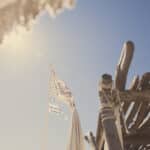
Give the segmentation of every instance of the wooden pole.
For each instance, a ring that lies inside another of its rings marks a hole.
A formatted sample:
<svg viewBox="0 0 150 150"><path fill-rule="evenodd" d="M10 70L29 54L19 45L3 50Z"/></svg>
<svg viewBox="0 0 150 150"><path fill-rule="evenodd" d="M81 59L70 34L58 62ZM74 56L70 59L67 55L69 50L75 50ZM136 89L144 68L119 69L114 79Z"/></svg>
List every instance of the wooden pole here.
<svg viewBox="0 0 150 150"><path fill-rule="evenodd" d="M104 146L104 137L103 128L102 124L101 113L99 113L98 120L97 128L96 135L96 143L98 147L98 150L102 150Z"/></svg>
<svg viewBox="0 0 150 150"><path fill-rule="evenodd" d="M101 110L100 108L101 114L102 124L105 136L105 139L109 150L121 150L123 149L121 145L121 141L120 141L118 132L115 121L115 117L113 109L111 105L111 97L112 81L112 77L110 75L106 74L104 74L101 79L99 88L99 93L101 105Z"/></svg>
<svg viewBox="0 0 150 150"><path fill-rule="evenodd" d="M119 90L120 91L126 90L125 89L126 83L128 71L131 63L132 61L133 56L134 52L134 46L133 42L129 41L125 42L127 43L124 43L122 50L122 51L119 62L117 66L117 68L115 74L115 88Z"/></svg>
<svg viewBox="0 0 150 150"><path fill-rule="evenodd" d="M98 145L97 147L96 139L92 132L90 132L89 135L85 136L85 139L91 147L92 150L98 150Z"/></svg>

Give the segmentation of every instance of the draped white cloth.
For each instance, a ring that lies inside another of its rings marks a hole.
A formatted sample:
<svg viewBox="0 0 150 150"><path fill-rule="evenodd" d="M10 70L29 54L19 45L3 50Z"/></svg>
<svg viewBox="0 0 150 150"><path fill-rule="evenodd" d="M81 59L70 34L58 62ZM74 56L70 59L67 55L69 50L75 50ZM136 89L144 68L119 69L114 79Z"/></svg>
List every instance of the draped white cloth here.
<svg viewBox="0 0 150 150"><path fill-rule="evenodd" d="M53 69L51 72L50 86L49 93L50 91L50 96L52 96L64 103L68 105L72 114L71 121L71 126L70 131L69 142L67 146L67 150L85 150L84 139L83 133L81 128L79 116L75 106L74 99L72 95L72 93L70 89L69 89L64 81L59 79L56 75L55 71ZM53 107L55 106L51 107L50 108L50 110L54 112L58 112L60 111L57 106ZM49 105L51 106L53 105Z"/></svg>
<svg viewBox="0 0 150 150"><path fill-rule="evenodd" d="M78 113L75 107L73 108L72 117L71 124L70 135L69 142L67 146L67 150L85 150L84 139L81 127L79 118Z"/></svg>

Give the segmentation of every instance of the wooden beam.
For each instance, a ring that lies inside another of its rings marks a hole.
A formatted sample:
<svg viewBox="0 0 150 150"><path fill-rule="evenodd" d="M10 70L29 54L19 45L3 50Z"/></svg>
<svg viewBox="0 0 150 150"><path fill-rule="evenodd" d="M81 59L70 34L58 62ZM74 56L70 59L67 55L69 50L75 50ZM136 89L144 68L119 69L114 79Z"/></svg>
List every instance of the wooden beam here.
<svg viewBox="0 0 150 150"><path fill-rule="evenodd" d="M123 113L126 114L126 112L127 112L129 107L131 103L132 102L124 102L123 105Z"/></svg>
<svg viewBox="0 0 150 150"><path fill-rule="evenodd" d="M134 122L133 121L133 117L134 118L140 105L140 102L135 102L137 103L134 103L133 107L126 121L127 128L128 127L129 127L130 123ZM128 129L129 129L130 128L128 128Z"/></svg>
<svg viewBox="0 0 150 150"><path fill-rule="evenodd" d="M140 108L137 118L133 126L131 127L135 130L138 129L138 128L145 118L149 112L149 102L144 102L146 103L142 102Z"/></svg>
<svg viewBox="0 0 150 150"><path fill-rule="evenodd" d="M140 135L138 134L145 135L150 135L150 126L146 127L148 128L139 129L136 134L136 135ZM135 135L135 134L131 134L134 135ZM149 119L149 121L150 121L150 120Z"/></svg>
<svg viewBox="0 0 150 150"><path fill-rule="evenodd" d="M106 74L104 74L101 79L100 84L99 91L100 89L99 93L101 105L101 110L100 108L101 116L102 125L104 132L105 136L105 140L108 146L108 149L111 150L122 150L121 140L120 140L118 131L116 125L115 121L115 117L113 109L111 106L110 99L109 99L111 94L112 82L112 77L110 75Z"/></svg>
<svg viewBox="0 0 150 150"><path fill-rule="evenodd" d="M135 145L140 144L140 145L144 144L142 145L146 144L150 144L150 128L146 129L140 130L132 134L124 135L124 139L125 143L124 144L126 145L131 144Z"/></svg>
<svg viewBox="0 0 150 150"><path fill-rule="evenodd" d="M96 134L96 141L98 148L98 150L102 150L102 149L104 145L104 134L102 124L101 115L99 112L98 121L98 122Z"/></svg>
<svg viewBox="0 0 150 150"><path fill-rule="evenodd" d="M150 90L146 90L141 92L137 91L133 91L125 90L127 91L119 92L119 94L121 102L133 102L131 101L140 102L150 102Z"/></svg>
<svg viewBox="0 0 150 150"><path fill-rule="evenodd" d="M136 91L138 87L139 83L139 76L135 76L133 79L129 88L130 91ZM135 112L137 109L138 104L135 104L132 110L132 113L131 111L129 118L128 116L126 123L127 121L127 126L128 126L131 120L135 114ZM125 102L123 106L123 112L125 115L127 111L131 103L132 102ZM140 103L139 101L138 103Z"/></svg>
<svg viewBox="0 0 150 150"><path fill-rule="evenodd" d="M148 73L144 73L140 81L139 86L138 88L143 91L143 90L150 89L150 72L146 72Z"/></svg>
<svg viewBox="0 0 150 150"><path fill-rule="evenodd" d="M126 121L126 126L128 127L130 123L133 119L133 118L135 115L138 107L140 103L141 102L136 102L133 107L130 114L129 115ZM139 83L139 76L135 76L133 79L129 88L130 91L136 91L138 87ZM132 102L124 102L123 109L123 113L126 114L129 107L131 103Z"/></svg>
<svg viewBox="0 0 150 150"><path fill-rule="evenodd" d="M126 133L128 132L126 126L124 119L124 115L122 116L121 114L120 121L122 133L122 135L124 134L128 134Z"/></svg>
<svg viewBox="0 0 150 150"><path fill-rule="evenodd" d="M131 112L128 117L126 122L127 126L128 127L131 122L132 122L134 117L137 112L137 111L140 106L139 114L136 120L136 121L134 120L135 123L132 126L131 131L132 129L136 130L142 122L149 112L150 95L150 90L145 90L147 91L129 91L119 92L121 102L123 102L125 106L127 102L127 107L129 102L133 102L134 101L135 103L131 111Z"/></svg>
<svg viewBox="0 0 150 150"><path fill-rule="evenodd" d="M122 52L120 58L119 63L118 63L115 75L115 88L121 91L125 90L126 83L128 71L133 57L134 51L134 46L133 42L129 41L127 42L123 45L123 47Z"/></svg>
<svg viewBox="0 0 150 150"><path fill-rule="evenodd" d="M150 116L147 121L143 124L139 130L141 130L149 128L150 130ZM150 113L150 108L149 111Z"/></svg>
<svg viewBox="0 0 150 150"><path fill-rule="evenodd" d="M129 88L129 90L136 91L138 87L139 83L139 76L135 76L133 79Z"/></svg>
<svg viewBox="0 0 150 150"><path fill-rule="evenodd" d="M150 144L150 135L134 134L136 135L125 136L124 138L125 144L124 142L125 146L127 144L133 144L134 145L139 144L143 145L141 144Z"/></svg>

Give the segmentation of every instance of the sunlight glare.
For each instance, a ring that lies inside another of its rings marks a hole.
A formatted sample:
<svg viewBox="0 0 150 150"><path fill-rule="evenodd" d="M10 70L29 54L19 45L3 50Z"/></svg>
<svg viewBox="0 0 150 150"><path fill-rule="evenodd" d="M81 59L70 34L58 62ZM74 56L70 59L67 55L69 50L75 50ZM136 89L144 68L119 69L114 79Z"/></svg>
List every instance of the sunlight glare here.
<svg viewBox="0 0 150 150"><path fill-rule="evenodd" d="M27 31L25 28L21 27L18 28L10 33L8 33L10 34L6 36L2 45L3 48L8 49L9 49L9 52L19 53L21 52L22 54L23 49L25 49L28 44L29 44L30 40L31 31Z"/></svg>

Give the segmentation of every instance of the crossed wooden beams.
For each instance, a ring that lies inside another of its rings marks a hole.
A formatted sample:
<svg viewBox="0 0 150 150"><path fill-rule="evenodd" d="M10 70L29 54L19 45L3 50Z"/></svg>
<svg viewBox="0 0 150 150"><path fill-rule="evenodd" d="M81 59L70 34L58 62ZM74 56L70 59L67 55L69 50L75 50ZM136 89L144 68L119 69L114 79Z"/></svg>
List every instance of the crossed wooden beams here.
<svg viewBox="0 0 150 150"><path fill-rule="evenodd" d="M145 73L140 80L139 76L135 76L128 90L125 89L126 85L128 71L133 57L134 51L134 45L131 41L127 41L123 46L122 52L116 70L115 74L114 85L113 84L112 76L108 74L102 75L99 86L100 107L100 113L98 119L96 138L91 131L90 135L85 137L86 141L91 144L92 148L96 150L105 150L106 146L108 150L123 150L126 145L132 146L135 144L138 150L138 145L143 144L150 144L150 118L142 127L141 125L144 119L150 112L150 73ZM128 128L130 127L134 117L137 112L139 110L137 118L134 122L132 128ZM128 117L125 121L125 118L122 118L121 113L128 114ZM133 106L129 114L128 110L132 102ZM107 142L107 146L106 145Z"/></svg>

